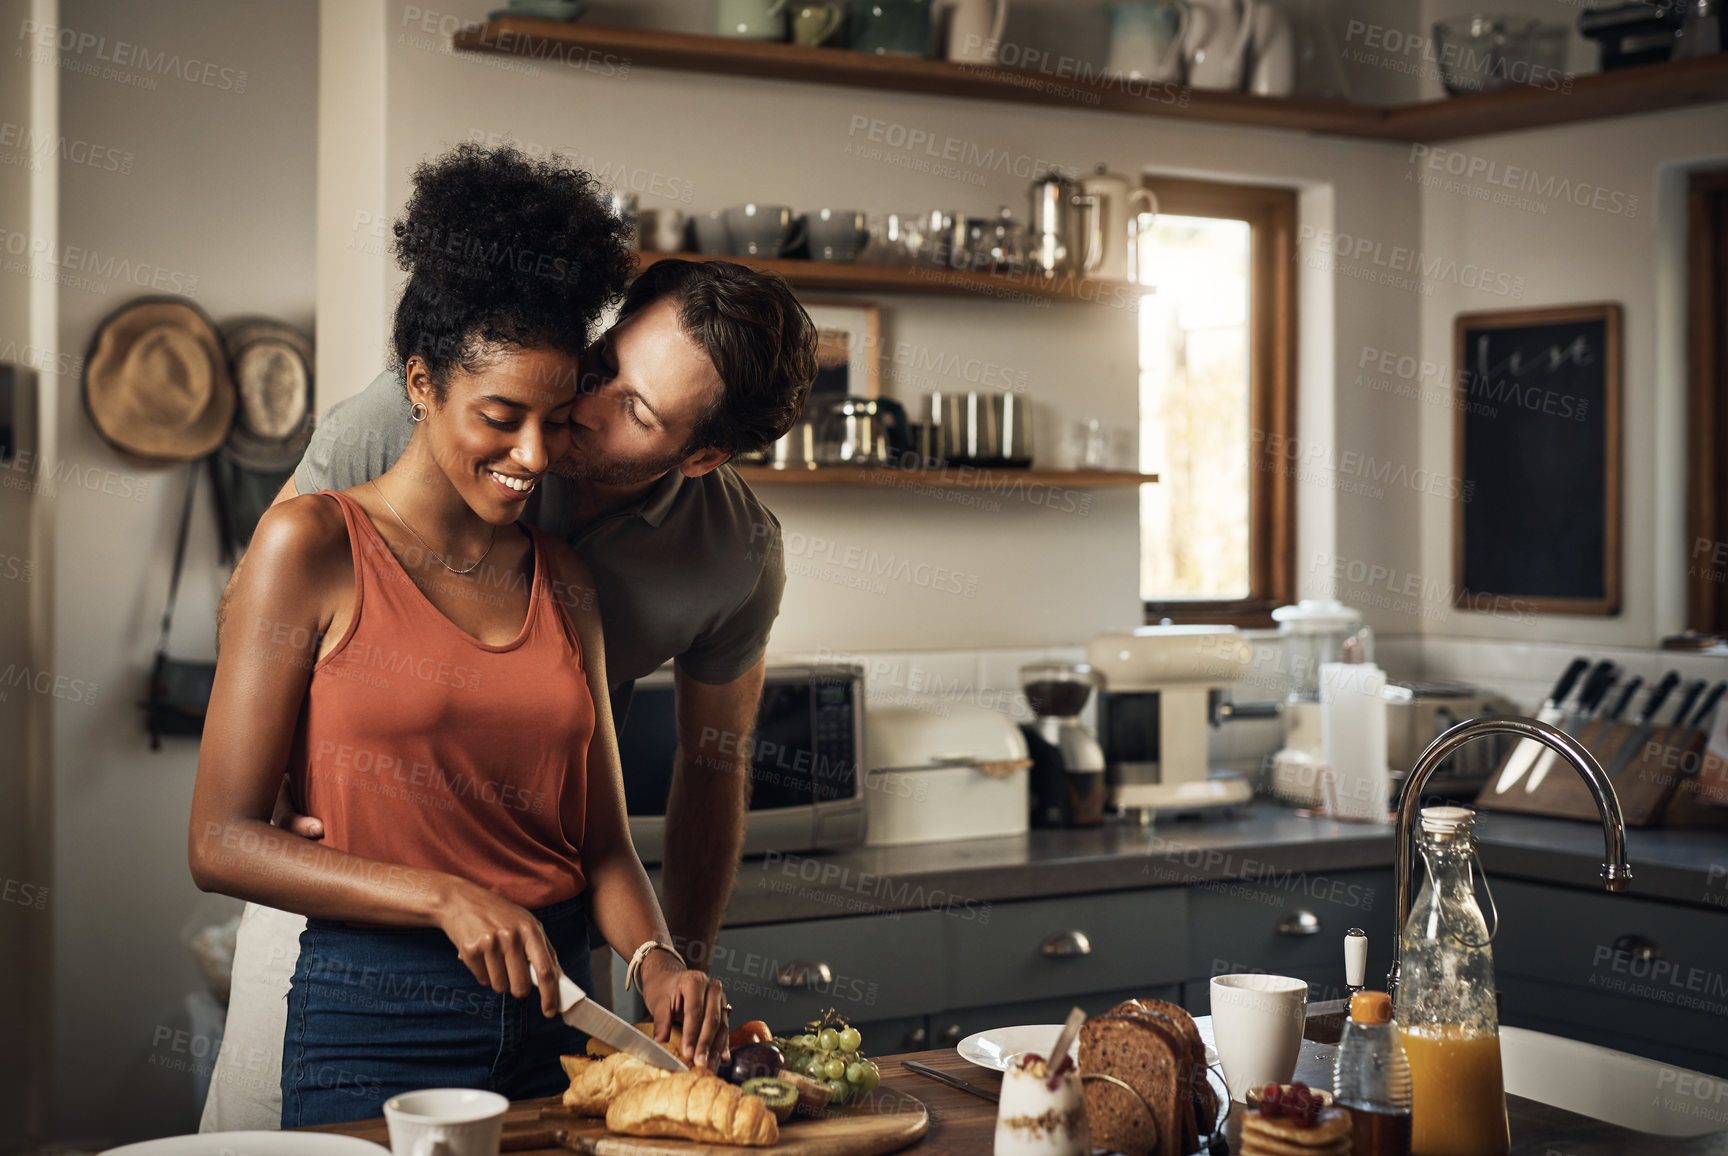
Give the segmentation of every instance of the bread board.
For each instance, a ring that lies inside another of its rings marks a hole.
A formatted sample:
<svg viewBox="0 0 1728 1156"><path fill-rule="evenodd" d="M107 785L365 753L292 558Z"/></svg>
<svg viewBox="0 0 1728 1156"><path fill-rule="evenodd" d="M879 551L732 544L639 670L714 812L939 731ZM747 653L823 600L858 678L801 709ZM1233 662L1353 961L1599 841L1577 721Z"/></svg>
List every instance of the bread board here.
<svg viewBox="0 0 1728 1156"><path fill-rule="evenodd" d="M774 1146L759 1148L720 1145L658 1137L634 1137L608 1132L600 1118L573 1116L549 1107L541 1111L541 1125L564 1129L577 1141L578 1149L593 1156L743 1156L752 1152L766 1156L884 1156L915 1143L929 1128L929 1115L924 1103L912 1095L886 1088L879 1088L844 1106L827 1109L818 1119L795 1115L780 1126L780 1139Z"/></svg>

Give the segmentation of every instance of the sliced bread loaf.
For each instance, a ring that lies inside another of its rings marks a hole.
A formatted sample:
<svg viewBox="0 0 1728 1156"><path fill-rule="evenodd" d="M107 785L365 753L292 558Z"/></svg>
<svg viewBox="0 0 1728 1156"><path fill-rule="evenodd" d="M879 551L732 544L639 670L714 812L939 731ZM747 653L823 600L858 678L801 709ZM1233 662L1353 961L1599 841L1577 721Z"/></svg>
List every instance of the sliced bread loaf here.
<svg viewBox="0 0 1728 1156"><path fill-rule="evenodd" d="M1106 1080L1084 1080L1084 1096L1093 1145L1129 1156L1185 1156L1183 1114L1179 1112L1179 1070L1186 1065L1186 1054L1179 1054L1162 1029L1144 1016L1112 1013L1090 1019L1081 1027L1079 1065L1082 1077L1097 1074L1113 1077L1133 1092Z"/></svg>

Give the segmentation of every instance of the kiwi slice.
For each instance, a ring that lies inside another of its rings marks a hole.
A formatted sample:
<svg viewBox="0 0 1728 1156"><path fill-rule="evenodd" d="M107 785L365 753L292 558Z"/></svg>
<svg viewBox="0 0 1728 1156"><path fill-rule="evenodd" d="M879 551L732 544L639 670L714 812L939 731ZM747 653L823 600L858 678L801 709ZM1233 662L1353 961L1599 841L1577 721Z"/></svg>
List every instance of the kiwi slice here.
<svg viewBox="0 0 1728 1156"><path fill-rule="evenodd" d="M762 1098L779 1121L786 1120L798 1102L799 1096L797 1090L789 1083L776 1077L760 1076L746 1080L741 1087L742 1093Z"/></svg>

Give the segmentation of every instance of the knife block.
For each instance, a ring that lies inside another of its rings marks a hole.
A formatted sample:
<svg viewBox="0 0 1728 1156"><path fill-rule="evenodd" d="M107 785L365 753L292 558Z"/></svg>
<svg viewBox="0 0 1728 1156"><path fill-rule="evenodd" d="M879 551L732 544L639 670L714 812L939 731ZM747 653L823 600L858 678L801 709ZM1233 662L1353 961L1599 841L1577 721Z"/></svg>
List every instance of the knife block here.
<svg viewBox="0 0 1728 1156"><path fill-rule="evenodd" d="M1728 782L1728 760L1710 748L1708 732L1694 728L1695 743L1689 744L1680 759L1684 774L1664 813L1664 826L1690 828L1728 828Z"/></svg>
<svg viewBox="0 0 1728 1156"><path fill-rule="evenodd" d="M1652 730L1612 782L1628 827L1656 826L1664 821L1664 811L1688 776L1688 768L1698 768L1706 736L1700 729L1673 725ZM1534 792L1527 790L1534 766L1504 794L1494 792L1498 769L1475 800L1477 808L1596 822L1600 816L1587 784L1568 766L1554 765ZM1634 723L1591 721L1575 737L1607 768L1639 728Z"/></svg>

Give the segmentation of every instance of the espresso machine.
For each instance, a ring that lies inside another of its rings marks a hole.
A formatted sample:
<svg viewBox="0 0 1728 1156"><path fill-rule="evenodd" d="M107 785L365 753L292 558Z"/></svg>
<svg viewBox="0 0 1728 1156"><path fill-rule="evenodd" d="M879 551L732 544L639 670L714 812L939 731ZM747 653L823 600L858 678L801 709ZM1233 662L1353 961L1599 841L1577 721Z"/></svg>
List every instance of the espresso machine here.
<svg viewBox="0 0 1728 1156"><path fill-rule="evenodd" d="M1234 626L1146 626L1130 632L1101 634L1088 647L1089 663L1102 679L1097 723L1105 761L1109 803L1150 823L1155 814L1245 805L1253 796L1252 784L1241 775L1209 770L1209 733L1220 718L1226 689L1246 675L1252 667L1252 646Z"/></svg>
<svg viewBox="0 0 1728 1156"><path fill-rule="evenodd" d="M1096 826L1102 822L1106 790L1104 754L1099 744L1079 718L1097 682L1095 673L1086 665L1043 661L1020 667L1022 688L1037 721L1021 728L1026 737L1032 764L1030 783L1031 826L1038 827Z"/></svg>

